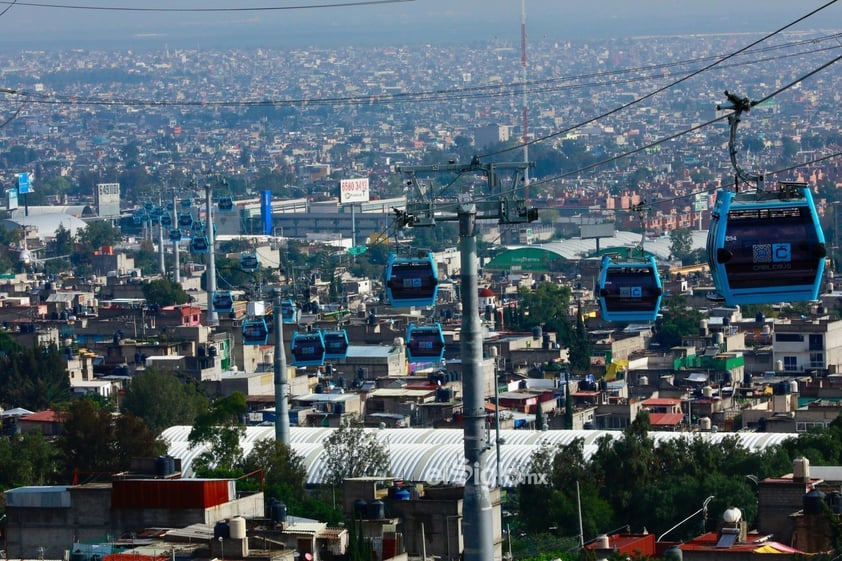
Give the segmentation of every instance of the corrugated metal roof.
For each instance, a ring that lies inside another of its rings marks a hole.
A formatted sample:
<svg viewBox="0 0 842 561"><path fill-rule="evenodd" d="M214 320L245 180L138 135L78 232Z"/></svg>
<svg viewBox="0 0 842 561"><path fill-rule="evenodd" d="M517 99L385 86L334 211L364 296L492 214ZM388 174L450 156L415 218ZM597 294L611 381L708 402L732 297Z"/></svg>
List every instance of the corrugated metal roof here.
<svg viewBox="0 0 842 561"><path fill-rule="evenodd" d="M459 429L408 428L404 429L365 429L389 447L390 455L390 476L407 481L463 483L465 474L463 432ZM503 443L500 448L501 470L504 479L524 476L533 452L542 445L566 446L581 438L584 444L584 455L587 460L597 449L598 442L602 437L622 438L622 432L593 430L557 430L545 431L523 430L501 430ZM308 484L321 484L327 481L327 467L322 442L337 429L331 428L290 427L290 445L303 459ZM656 445L678 438L689 440L698 437L715 444L726 438L736 438L743 447L753 451L777 444L796 435L788 433L760 433L740 432L694 433L657 431L648 433ZM192 474L192 460L206 450L205 446L190 447L188 440L191 426L175 426L163 432L162 437L169 444L168 453L182 460L182 472L189 478ZM275 426L246 427L245 437L241 439L244 454L248 455L259 440L275 438ZM483 478L492 483L496 474L496 454L489 453Z"/></svg>

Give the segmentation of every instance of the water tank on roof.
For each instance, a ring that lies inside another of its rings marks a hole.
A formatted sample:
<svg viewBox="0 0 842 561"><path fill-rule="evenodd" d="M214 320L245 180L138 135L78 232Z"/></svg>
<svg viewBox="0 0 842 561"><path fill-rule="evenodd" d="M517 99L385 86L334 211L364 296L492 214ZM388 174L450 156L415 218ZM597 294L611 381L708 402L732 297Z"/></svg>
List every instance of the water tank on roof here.
<svg viewBox="0 0 842 561"><path fill-rule="evenodd" d="M712 398L713 396L713 389L710 385L706 385L702 387L702 396L706 398Z"/></svg>
<svg viewBox="0 0 842 561"><path fill-rule="evenodd" d="M354 510L354 514L356 519L366 519L368 512L368 504L366 500L362 499L357 499L353 501Z"/></svg>
<svg viewBox="0 0 842 561"><path fill-rule="evenodd" d="M230 537L233 539L246 539L247 535L246 528L246 519L240 516L236 516L231 519L229 524L230 530Z"/></svg>
<svg viewBox="0 0 842 561"><path fill-rule="evenodd" d="M228 522L223 520L224 521L218 521L214 526L214 539L218 539L221 538L226 539L230 538L230 528Z"/></svg>
<svg viewBox="0 0 842 561"><path fill-rule="evenodd" d="M735 507L730 507L724 511L723 516L723 521L727 524L731 525L735 525L742 521L742 513L740 509Z"/></svg>
<svg viewBox="0 0 842 561"><path fill-rule="evenodd" d="M542 337L542 349L545 350L549 350L550 348L551 340L550 335L545 333Z"/></svg>
<svg viewBox="0 0 842 561"><path fill-rule="evenodd" d="M405 345L405 341L403 337L395 337L393 341L393 345L396 346L403 346Z"/></svg>
<svg viewBox="0 0 842 561"><path fill-rule="evenodd" d="M596 547L603 550L610 549L610 538L605 534L600 534L596 539Z"/></svg>
<svg viewBox="0 0 842 561"><path fill-rule="evenodd" d="M803 496L803 510L805 515L815 515L822 514L825 500L825 493L819 489L814 489Z"/></svg>
<svg viewBox="0 0 842 561"><path fill-rule="evenodd" d="M664 561L683 561L683 552L678 545L674 545L667 548L664 552Z"/></svg>
<svg viewBox="0 0 842 561"><path fill-rule="evenodd" d="M366 511L368 519L381 520L385 518L385 505L383 501L377 500L372 500L367 503L367 507Z"/></svg>
<svg viewBox="0 0 842 561"><path fill-rule="evenodd" d="M775 362L775 371L778 372L782 372L784 369L782 360L778 360L776 361Z"/></svg>
<svg viewBox="0 0 842 561"><path fill-rule="evenodd" d="M790 389L790 393L799 393L798 381L796 380L790 380L789 383Z"/></svg>
<svg viewBox="0 0 842 561"><path fill-rule="evenodd" d="M639 384L645 386L649 384L649 377L644 375L639 377Z"/></svg>
<svg viewBox="0 0 842 561"><path fill-rule="evenodd" d="M401 501L407 501L411 499L411 492L407 489L403 487L398 487L394 492L394 499Z"/></svg>
<svg viewBox="0 0 842 561"><path fill-rule="evenodd" d="M269 507L270 513L270 518L273 522L278 523L282 523L286 522L287 516L287 509L285 503L276 499L272 500L274 501L270 501Z"/></svg>
<svg viewBox="0 0 842 561"><path fill-rule="evenodd" d="M722 345L724 342L724 337L723 333L719 332L718 332L714 334L714 343L717 345Z"/></svg>
<svg viewBox="0 0 842 561"><path fill-rule="evenodd" d="M698 420L700 430L702 431L706 431L706 432L711 430L711 419L708 417L703 417Z"/></svg>
<svg viewBox="0 0 842 561"><path fill-rule="evenodd" d="M755 322L760 323L766 322L765 321L765 316L762 312L758 312L755 317Z"/></svg>
<svg viewBox="0 0 842 561"><path fill-rule="evenodd" d="M810 464L808 458L804 457L796 457L793 461L793 479L797 481L804 481L810 479Z"/></svg>
<svg viewBox="0 0 842 561"><path fill-rule="evenodd" d="M830 509L834 514L838 514L842 513L842 492L837 491L834 491L827 493L825 499Z"/></svg>
<svg viewBox="0 0 842 561"><path fill-rule="evenodd" d="M708 334L708 328L709 324L707 319L702 319L699 323L699 327L700 335L705 336Z"/></svg>
<svg viewBox="0 0 842 561"><path fill-rule="evenodd" d="M540 340L542 337L542 327L540 326L534 326L532 330L532 334L533 340Z"/></svg>

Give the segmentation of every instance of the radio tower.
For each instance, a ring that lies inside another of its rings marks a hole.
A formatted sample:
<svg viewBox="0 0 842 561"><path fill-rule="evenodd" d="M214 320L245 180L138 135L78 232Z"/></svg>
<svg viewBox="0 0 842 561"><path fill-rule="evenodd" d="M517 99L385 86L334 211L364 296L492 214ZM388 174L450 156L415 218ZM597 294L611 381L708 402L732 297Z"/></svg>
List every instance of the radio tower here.
<svg viewBox="0 0 842 561"><path fill-rule="evenodd" d="M526 39L526 11L525 0L521 0L521 48L522 54L521 58L522 70L522 122L523 162L529 162L528 137L528 114L527 91L527 62ZM525 168L523 177L524 183L524 200L528 205L529 197L529 179L528 168Z"/></svg>

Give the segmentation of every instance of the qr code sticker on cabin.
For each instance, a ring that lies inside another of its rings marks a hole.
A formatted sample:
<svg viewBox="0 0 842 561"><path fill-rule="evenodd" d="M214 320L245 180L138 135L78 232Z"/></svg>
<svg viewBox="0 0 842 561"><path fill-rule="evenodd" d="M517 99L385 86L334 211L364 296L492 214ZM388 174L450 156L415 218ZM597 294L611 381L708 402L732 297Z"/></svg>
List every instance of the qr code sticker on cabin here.
<svg viewBox="0 0 842 561"><path fill-rule="evenodd" d="M753 257L752 260L755 263L768 263L772 262L772 249L771 244L756 244L752 246Z"/></svg>

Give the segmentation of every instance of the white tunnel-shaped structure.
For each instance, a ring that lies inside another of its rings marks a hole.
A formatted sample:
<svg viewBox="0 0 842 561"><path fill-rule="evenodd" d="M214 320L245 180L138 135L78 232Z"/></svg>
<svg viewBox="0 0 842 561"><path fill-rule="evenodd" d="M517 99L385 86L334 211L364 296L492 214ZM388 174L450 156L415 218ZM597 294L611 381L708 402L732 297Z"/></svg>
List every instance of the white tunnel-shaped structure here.
<svg viewBox="0 0 842 561"><path fill-rule="evenodd" d="M465 476L463 433L462 429L364 429L376 434L379 440L388 446L390 457L390 475L397 479L416 482L464 484ZM528 469L533 452L545 443L554 446L569 444L579 438L583 439L585 460L596 451L600 438L623 438L621 431L581 430L558 430L544 431L522 430L501 430L500 463L501 485L509 487L530 476ZM302 457L308 485L318 485L326 482L326 455L322 443L336 428L291 427L290 432L290 443L293 450ZM691 439L697 437L713 443L721 442L727 438L736 438L741 446L750 451L758 451L798 436L792 433L716 432L649 432L655 445L674 439ZM190 447L188 439L192 426L173 426L161 434L168 446L168 455L182 460L182 472L186 478L193 476L192 462L198 455L207 450L206 446ZM273 426L246 427L246 435L240 442L246 456L251 452L256 442L266 439L274 439L275 430ZM489 434L489 449L482 479L493 485L497 476L497 454L493 447L495 434L493 430Z"/></svg>

